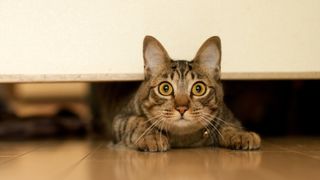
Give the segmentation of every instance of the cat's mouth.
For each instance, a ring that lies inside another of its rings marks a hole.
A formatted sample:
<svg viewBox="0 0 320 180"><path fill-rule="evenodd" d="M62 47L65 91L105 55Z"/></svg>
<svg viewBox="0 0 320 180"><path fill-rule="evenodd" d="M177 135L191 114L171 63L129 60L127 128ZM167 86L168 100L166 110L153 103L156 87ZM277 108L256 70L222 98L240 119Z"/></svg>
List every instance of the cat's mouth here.
<svg viewBox="0 0 320 180"><path fill-rule="evenodd" d="M188 119L185 115L181 115L178 117L177 118L175 121L190 121L190 119Z"/></svg>
<svg viewBox="0 0 320 180"><path fill-rule="evenodd" d="M182 116L177 120L175 121L190 121L190 120L185 118Z"/></svg>
<svg viewBox="0 0 320 180"><path fill-rule="evenodd" d="M179 125L189 125L194 124L194 121L188 118L183 115L181 116L175 120L174 119L174 124Z"/></svg>

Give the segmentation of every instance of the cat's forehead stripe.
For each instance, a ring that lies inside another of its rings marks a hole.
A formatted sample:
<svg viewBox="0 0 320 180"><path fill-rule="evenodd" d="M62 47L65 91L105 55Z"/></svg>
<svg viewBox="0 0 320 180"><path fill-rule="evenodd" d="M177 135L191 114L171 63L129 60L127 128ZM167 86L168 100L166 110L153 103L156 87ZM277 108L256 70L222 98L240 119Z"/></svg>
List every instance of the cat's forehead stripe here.
<svg viewBox="0 0 320 180"><path fill-rule="evenodd" d="M195 73L193 72L191 72L191 77L193 81L195 78Z"/></svg>
<svg viewBox="0 0 320 180"><path fill-rule="evenodd" d="M184 80L186 76L186 75L190 70L189 62L187 61L179 60L181 61L175 61L176 65L176 71L179 77L179 79Z"/></svg>
<svg viewBox="0 0 320 180"><path fill-rule="evenodd" d="M174 78L174 73L175 75L174 71L172 73L171 71L170 77L172 81Z"/></svg>

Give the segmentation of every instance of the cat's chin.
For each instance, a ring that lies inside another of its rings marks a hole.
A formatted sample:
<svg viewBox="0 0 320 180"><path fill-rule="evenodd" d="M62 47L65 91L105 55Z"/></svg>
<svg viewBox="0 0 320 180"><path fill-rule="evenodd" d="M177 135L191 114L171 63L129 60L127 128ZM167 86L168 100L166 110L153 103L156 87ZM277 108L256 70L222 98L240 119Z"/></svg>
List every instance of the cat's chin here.
<svg viewBox="0 0 320 180"><path fill-rule="evenodd" d="M185 128L194 124L194 122L190 120L183 119L179 119L179 120L174 121L174 123L177 127L178 126L182 128Z"/></svg>
<svg viewBox="0 0 320 180"><path fill-rule="evenodd" d="M172 122L171 123L169 127L170 127L169 131L173 134L178 134L180 135L185 134L189 134L197 131L203 127L202 125L194 121L190 120L183 119L179 119Z"/></svg>

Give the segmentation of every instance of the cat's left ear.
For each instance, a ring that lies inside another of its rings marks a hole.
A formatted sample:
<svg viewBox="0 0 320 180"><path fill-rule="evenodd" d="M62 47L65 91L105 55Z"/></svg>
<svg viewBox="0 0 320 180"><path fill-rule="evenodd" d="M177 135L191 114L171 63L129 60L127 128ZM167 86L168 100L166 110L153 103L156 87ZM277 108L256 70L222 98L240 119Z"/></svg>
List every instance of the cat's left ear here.
<svg viewBox="0 0 320 180"><path fill-rule="evenodd" d="M151 76L157 75L162 72L164 68L168 67L168 64L169 66L171 60L166 50L165 49L158 40L151 36L147 36L144 38L143 45L143 51L144 63L145 75L147 78Z"/></svg>
<svg viewBox="0 0 320 180"><path fill-rule="evenodd" d="M213 36L206 40L202 45L198 51L193 61L198 67L207 73L210 77L214 77L216 79L220 79L221 70L220 66L221 62L221 41L219 37L217 36Z"/></svg>

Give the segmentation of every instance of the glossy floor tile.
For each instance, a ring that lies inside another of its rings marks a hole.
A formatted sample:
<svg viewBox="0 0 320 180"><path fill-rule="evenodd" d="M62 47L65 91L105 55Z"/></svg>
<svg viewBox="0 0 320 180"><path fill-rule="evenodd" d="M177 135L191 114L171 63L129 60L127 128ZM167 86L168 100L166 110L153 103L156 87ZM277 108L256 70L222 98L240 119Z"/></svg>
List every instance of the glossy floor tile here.
<svg viewBox="0 0 320 180"><path fill-rule="evenodd" d="M75 179L80 180L121 179L144 180L142 179L154 180L171 179L178 180L199 179L222 180L235 179L239 180L244 179L273 179L277 180L288 179L319 179L320 175L320 137L283 137L279 138L268 138L264 139L262 149L258 151L235 151L217 148L176 149L163 153L149 153L130 150L120 146L113 146L110 142L86 140L65 140L26 142L0 142L0 180L11 179L30 179L34 180L41 179Z"/></svg>

